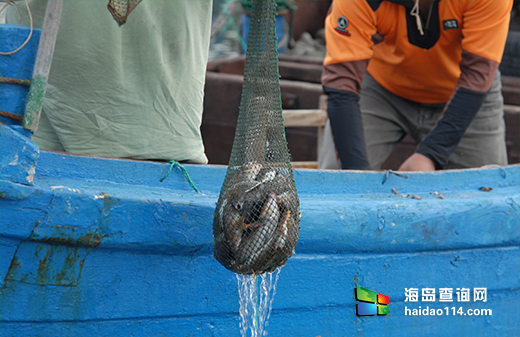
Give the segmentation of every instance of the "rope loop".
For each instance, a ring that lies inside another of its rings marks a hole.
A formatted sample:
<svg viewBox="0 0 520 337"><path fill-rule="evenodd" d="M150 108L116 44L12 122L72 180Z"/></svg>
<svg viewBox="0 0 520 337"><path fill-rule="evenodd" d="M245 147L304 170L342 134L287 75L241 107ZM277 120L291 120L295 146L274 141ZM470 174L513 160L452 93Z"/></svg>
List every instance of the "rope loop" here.
<svg viewBox="0 0 520 337"><path fill-rule="evenodd" d="M25 2L28 12L30 20L30 33L29 35L23 44L15 50L10 52L0 52L0 55L11 55L17 52L23 48L30 40L32 36L33 32L33 21L32 14L29 7L28 2L29 1L25 0ZM10 4L12 0L8 0L6 4L0 10L1 13L6 7L6 6Z"/></svg>
<svg viewBox="0 0 520 337"><path fill-rule="evenodd" d="M171 163L170 167L167 173L164 177L160 179L160 182L163 182L169 175L173 167L176 166L180 169L183 175L188 182L191 187L193 188L196 193L200 193L199 189L196 187L188 173L185 167L183 166L178 162L174 160L170 160L169 162Z"/></svg>

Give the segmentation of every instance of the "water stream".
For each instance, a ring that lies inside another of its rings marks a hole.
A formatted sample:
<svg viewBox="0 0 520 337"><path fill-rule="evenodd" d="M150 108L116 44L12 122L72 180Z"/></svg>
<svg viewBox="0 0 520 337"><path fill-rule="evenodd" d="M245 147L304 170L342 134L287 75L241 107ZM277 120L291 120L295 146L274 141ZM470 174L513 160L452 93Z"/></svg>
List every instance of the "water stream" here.
<svg viewBox="0 0 520 337"><path fill-rule="evenodd" d="M237 275L239 295L241 324L240 324L242 337L259 337L267 335L266 329L276 291L276 286L281 269L281 266L271 273L266 273L256 276L235 274Z"/></svg>

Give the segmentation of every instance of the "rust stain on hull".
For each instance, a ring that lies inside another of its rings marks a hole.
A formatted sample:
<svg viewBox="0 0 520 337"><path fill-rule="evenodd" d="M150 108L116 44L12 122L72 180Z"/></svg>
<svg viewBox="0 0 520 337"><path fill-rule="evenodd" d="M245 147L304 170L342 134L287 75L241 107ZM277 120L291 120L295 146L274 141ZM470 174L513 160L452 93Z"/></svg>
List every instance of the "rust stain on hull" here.
<svg viewBox="0 0 520 337"><path fill-rule="evenodd" d="M101 240L101 234L97 233L88 233L83 236L77 238L64 236L54 237L50 237L46 236L38 240L40 242L50 244L59 245L63 245L77 247L81 247L92 248L96 247L100 244Z"/></svg>
<svg viewBox="0 0 520 337"><path fill-rule="evenodd" d="M75 247L63 245L57 245L45 243L39 243L28 241L23 241L20 245L11 263L11 265L4 281L16 281L31 284L65 286L77 286L88 252L88 248L84 247Z"/></svg>

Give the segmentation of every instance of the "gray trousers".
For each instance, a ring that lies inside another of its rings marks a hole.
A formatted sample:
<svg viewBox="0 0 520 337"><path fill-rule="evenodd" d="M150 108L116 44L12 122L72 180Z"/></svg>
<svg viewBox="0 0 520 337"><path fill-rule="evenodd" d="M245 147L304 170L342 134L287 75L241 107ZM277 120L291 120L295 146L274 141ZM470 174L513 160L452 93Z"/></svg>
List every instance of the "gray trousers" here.
<svg viewBox="0 0 520 337"><path fill-rule="evenodd" d="M379 170L392 151L403 139L408 134L419 144L429 133L439 119L446 103L432 104L427 104L415 102L402 98L390 92L377 83L367 72L361 86L360 103L368 160L372 169ZM465 133L460 143L450 157L447 168L451 169L477 167L488 165L507 165L507 157L505 137L505 124L503 116L503 98L501 92L501 84L500 73L497 71L494 81L484 103ZM329 122L325 128L323 144L318 161L318 167L324 169L340 169Z"/></svg>

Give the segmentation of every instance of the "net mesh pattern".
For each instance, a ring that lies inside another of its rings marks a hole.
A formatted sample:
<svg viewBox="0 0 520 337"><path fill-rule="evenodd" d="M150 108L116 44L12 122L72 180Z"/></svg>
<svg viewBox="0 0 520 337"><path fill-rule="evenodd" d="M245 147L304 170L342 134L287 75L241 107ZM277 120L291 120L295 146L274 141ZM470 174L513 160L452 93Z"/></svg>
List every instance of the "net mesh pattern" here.
<svg viewBox="0 0 520 337"><path fill-rule="evenodd" d="M296 191L283 122L279 81L275 10L275 0L259 0L253 2L249 34L243 87L235 136L229 164L214 214L213 232L215 243L214 256L222 265L236 273L245 274L259 274L273 271L278 267L284 265L294 251L298 239L300 214L298 196Z"/></svg>
<svg viewBox="0 0 520 337"><path fill-rule="evenodd" d="M126 23L128 16L139 4L143 0L109 0L107 7L110 12L115 20L120 26Z"/></svg>

